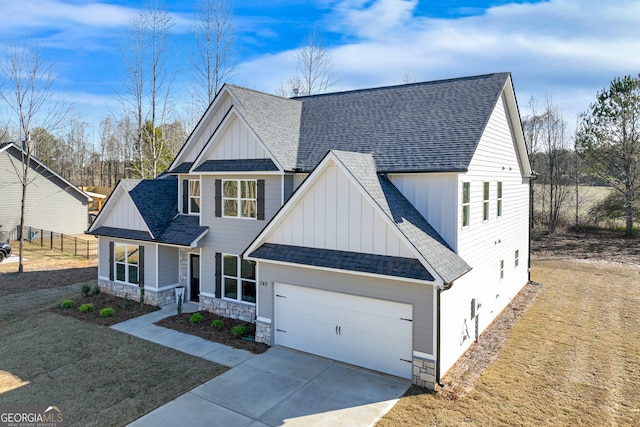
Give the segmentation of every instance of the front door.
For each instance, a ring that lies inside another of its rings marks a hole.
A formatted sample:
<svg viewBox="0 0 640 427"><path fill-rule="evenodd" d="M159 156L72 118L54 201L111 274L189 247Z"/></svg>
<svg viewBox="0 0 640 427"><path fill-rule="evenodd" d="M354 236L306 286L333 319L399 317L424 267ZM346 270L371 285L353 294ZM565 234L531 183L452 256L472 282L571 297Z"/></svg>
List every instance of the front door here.
<svg viewBox="0 0 640 427"><path fill-rule="evenodd" d="M200 256L192 254L190 256L190 300L197 302L199 301L200 283Z"/></svg>

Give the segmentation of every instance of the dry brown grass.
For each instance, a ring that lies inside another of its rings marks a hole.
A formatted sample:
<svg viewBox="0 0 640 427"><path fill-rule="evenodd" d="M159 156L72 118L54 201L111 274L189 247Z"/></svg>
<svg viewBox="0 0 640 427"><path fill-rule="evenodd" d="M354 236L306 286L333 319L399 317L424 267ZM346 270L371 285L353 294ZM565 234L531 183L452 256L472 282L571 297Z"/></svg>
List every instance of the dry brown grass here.
<svg viewBox="0 0 640 427"><path fill-rule="evenodd" d="M544 260L533 262L532 279L544 284L536 299L513 329L496 361L480 375L473 388L464 398L454 399L412 388L380 422L379 426L423 425L444 426L470 425L505 426L606 426L611 425L640 426L640 272L638 267L574 261Z"/></svg>

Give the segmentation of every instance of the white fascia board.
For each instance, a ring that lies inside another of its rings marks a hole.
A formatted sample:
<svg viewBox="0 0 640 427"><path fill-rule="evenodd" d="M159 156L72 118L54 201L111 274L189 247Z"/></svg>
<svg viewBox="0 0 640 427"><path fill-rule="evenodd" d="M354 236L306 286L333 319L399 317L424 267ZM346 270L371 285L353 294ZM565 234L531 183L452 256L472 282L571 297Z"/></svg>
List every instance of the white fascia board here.
<svg viewBox="0 0 640 427"><path fill-rule="evenodd" d="M515 146L520 163L522 168L521 172L524 178L531 178L533 174L528 155L524 138L523 129L516 98L511 76L509 76L503 89L502 95L504 97L507 107L507 116L510 121L510 128L515 139Z"/></svg>
<svg viewBox="0 0 640 427"><path fill-rule="evenodd" d="M401 281L416 284L422 284L432 286L439 286L434 282L418 279L409 278L372 273L327 267L316 266L312 265L265 259L246 256L245 259L262 263L269 263L279 265L324 271L361 276L389 280Z"/></svg>
<svg viewBox="0 0 640 427"><path fill-rule="evenodd" d="M195 249L193 248L198 248L198 242L207 234L209 230L206 230L202 233L191 243L190 248Z"/></svg>
<svg viewBox="0 0 640 427"><path fill-rule="evenodd" d="M167 170L171 170L182 162L182 158L188 147L192 144L192 140L198 135L202 127L208 122L212 112L217 110L222 99L224 99L224 94L231 94L231 93L225 84L216 96L200 119L180 150ZM234 100L237 99L232 95L231 95Z"/></svg>
<svg viewBox="0 0 640 427"><path fill-rule="evenodd" d="M405 244L414 255L436 280L435 284L438 286L444 286L444 282L433 268L424 257L402 232L400 230L395 223L362 186L338 158L330 152L331 157L333 158L335 163L345 174L364 197L368 200L375 210L391 228L400 240L404 242Z"/></svg>

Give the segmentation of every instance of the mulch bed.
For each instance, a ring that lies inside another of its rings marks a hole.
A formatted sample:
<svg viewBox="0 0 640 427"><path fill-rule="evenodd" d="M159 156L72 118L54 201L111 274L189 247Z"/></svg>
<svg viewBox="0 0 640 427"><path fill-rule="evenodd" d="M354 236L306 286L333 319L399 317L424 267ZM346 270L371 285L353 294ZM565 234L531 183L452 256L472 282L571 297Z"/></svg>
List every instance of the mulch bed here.
<svg viewBox="0 0 640 427"><path fill-rule="evenodd" d="M255 336L255 324L244 322L240 320L227 318L211 313L204 311L199 311L205 320L200 323L190 323L189 320L191 313L184 313L180 316L176 315L166 318L156 322L157 325L172 329L236 348L246 350L256 354L264 353L269 347L265 344L235 337L231 333L231 329L238 325L244 325L247 330L247 336ZM218 329L211 326L212 320L222 320L224 323L224 328Z"/></svg>
<svg viewBox="0 0 640 427"><path fill-rule="evenodd" d="M60 304L61 300L56 306L49 308L52 312L107 327L151 312L158 310L158 307L145 304L142 308L138 301L128 300L103 293L99 294L86 296L80 295L69 298L75 303L73 307L69 309L62 309ZM99 316L100 309L112 307L115 311L113 316L104 318ZM80 305L89 304L95 305L93 311L84 313L79 310Z"/></svg>

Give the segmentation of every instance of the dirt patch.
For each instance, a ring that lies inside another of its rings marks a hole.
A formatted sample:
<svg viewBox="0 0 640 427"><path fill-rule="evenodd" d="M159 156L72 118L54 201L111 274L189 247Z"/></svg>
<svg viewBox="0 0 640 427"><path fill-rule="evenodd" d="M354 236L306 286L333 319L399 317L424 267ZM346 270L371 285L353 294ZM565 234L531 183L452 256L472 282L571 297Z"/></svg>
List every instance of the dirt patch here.
<svg viewBox="0 0 640 427"><path fill-rule="evenodd" d="M269 347L265 344L255 342L255 341L238 338L232 335L231 331L235 326L244 325L247 330L247 336L255 337L255 324L247 323L239 320L226 318L212 313L201 311L200 314L204 317L204 321L197 323L190 323L189 318L191 314L184 313L180 316L176 315L163 319L156 323L158 325L196 336L236 348L246 350L256 354L264 353ZM220 320L224 322L224 328L215 328L210 325L215 320Z"/></svg>
<svg viewBox="0 0 640 427"><path fill-rule="evenodd" d="M158 310L158 307L146 304L141 306L138 301L128 300L103 293L88 296L80 295L70 298L74 303L74 307L67 309L62 309L60 302L50 308L52 312L84 321L108 327L127 320ZM105 317L100 317L100 310L106 308L114 308L113 316ZM86 312L81 312L79 308L84 304L93 304L93 310Z"/></svg>
<svg viewBox="0 0 640 427"><path fill-rule="evenodd" d="M640 264L640 238L636 237L630 238L625 238L624 231L604 229L583 229L585 230L570 231L552 234L542 233L533 233L532 238L532 258L544 259L551 258L556 259L579 260L594 262L602 262L616 264L625 264L636 265Z"/></svg>

